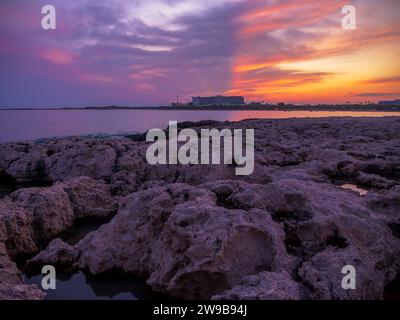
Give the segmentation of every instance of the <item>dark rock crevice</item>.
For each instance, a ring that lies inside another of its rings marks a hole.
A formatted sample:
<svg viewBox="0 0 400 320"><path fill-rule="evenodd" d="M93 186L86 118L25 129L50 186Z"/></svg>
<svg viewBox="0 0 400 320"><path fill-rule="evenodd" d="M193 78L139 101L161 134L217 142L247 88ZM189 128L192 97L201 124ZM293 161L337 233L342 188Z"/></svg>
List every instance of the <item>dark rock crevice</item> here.
<svg viewBox="0 0 400 320"><path fill-rule="evenodd" d="M385 299L383 300L400 300L400 272L395 278L395 279L390 282L387 286L385 286L383 298Z"/></svg>
<svg viewBox="0 0 400 320"><path fill-rule="evenodd" d="M400 223L391 222L390 224L389 222L389 227L392 232L392 235L398 239L400 239Z"/></svg>
<svg viewBox="0 0 400 320"><path fill-rule="evenodd" d="M84 238L88 233L98 230L102 226L108 223L112 220L116 213L116 212L110 214L110 216L103 218L90 217L78 219L74 221L74 225L69 229L64 231L60 236L65 242L71 245L74 245Z"/></svg>
<svg viewBox="0 0 400 320"><path fill-rule="evenodd" d="M273 211L271 215L274 221L280 223L280 222L291 221L305 221L311 219L313 216L311 212L301 209L297 210L285 210Z"/></svg>
<svg viewBox="0 0 400 320"><path fill-rule="evenodd" d="M15 178L8 174L4 171L0 171L0 198L10 194L17 189L17 182Z"/></svg>
<svg viewBox="0 0 400 320"><path fill-rule="evenodd" d="M326 239L325 244L327 246L331 246L338 249L343 249L349 246L349 242L344 237L340 236L337 230L335 230L335 232Z"/></svg>

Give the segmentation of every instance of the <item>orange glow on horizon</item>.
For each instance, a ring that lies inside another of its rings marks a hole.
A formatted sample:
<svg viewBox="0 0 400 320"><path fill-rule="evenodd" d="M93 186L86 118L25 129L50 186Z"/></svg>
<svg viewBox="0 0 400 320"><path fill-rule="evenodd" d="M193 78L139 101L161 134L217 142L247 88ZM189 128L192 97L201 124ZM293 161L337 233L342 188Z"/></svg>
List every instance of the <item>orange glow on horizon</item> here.
<svg viewBox="0 0 400 320"><path fill-rule="evenodd" d="M375 101L400 98L400 66L399 62L400 53L400 25L398 21L379 19L373 20L366 14L371 12L371 7L358 5L359 22L355 31L348 31L341 28L341 1L333 2L323 6L317 4L313 1L305 1L300 7L298 2L292 1L280 5L266 6L243 14L239 19L241 26L237 33L238 44L232 67L233 76L231 86L227 93L254 97L271 102L318 103L334 103ZM388 12L379 12L379 5L375 10L383 16ZM363 20L363 12L366 16Z"/></svg>

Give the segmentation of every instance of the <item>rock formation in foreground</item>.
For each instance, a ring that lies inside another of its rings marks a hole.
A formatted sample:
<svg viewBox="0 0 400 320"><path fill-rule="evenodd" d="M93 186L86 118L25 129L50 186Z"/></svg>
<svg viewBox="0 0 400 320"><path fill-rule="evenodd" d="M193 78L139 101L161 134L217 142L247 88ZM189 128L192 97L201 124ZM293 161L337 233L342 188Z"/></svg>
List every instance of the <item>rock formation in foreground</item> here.
<svg viewBox="0 0 400 320"><path fill-rule="evenodd" d="M121 272L142 277L155 290L176 298L191 299L382 299L388 285L400 276L400 123L399 118L331 119L248 120L237 123L214 123L186 124L197 130L208 127L223 128L255 128L255 170L251 176L235 176L235 166L214 165L182 166L151 166L146 163L145 154L148 144L135 137L99 139L69 138L44 142L8 143L0 145L0 269L10 276L0 276L0 299L43 299L43 293L34 286L24 285L20 277L20 271L35 273L46 263L65 271L85 270L95 275L104 273ZM65 234L72 231L74 224L85 219L106 219L103 225L73 244L66 240ZM351 264L357 269L357 290L343 290L341 268ZM340 187L344 184L353 185L369 191L366 195Z"/></svg>

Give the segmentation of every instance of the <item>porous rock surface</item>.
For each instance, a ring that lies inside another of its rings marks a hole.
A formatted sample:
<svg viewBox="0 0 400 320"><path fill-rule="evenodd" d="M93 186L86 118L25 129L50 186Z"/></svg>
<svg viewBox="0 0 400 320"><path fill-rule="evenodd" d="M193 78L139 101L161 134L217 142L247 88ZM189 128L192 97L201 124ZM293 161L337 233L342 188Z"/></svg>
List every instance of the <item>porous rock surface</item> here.
<svg viewBox="0 0 400 320"><path fill-rule="evenodd" d="M34 285L30 285L24 284L21 278L21 273L14 262L10 259L8 255L4 244L0 242L0 300L24 300L28 299L33 300L40 300L46 295Z"/></svg>
<svg viewBox="0 0 400 320"><path fill-rule="evenodd" d="M252 120L235 123L214 123L189 124L196 130L203 128L255 128L255 170L251 176L236 176L233 165L166 165L152 166L146 163L145 154L148 144L135 138L105 138L99 139L69 138L44 142L8 143L0 145L0 179L3 189L9 188L9 194L0 199L0 243L3 247L2 261L29 259L25 268L32 270L48 263L70 271L82 269L95 275L117 271L142 277L155 290L176 298L199 299L382 299L387 286L400 274L400 124L399 118L330 118L326 119ZM110 218L117 209L117 215L72 246L59 237L78 220L87 217ZM26 296L15 295L12 288L22 288L17 276L10 282L0 277L0 296L4 298L40 298L36 290L22 290ZM345 265L355 266L357 273L357 289L345 291L341 285L344 275L341 271ZM365 196L339 186L346 183L355 185L369 191ZM42 182L47 186L37 187Z"/></svg>

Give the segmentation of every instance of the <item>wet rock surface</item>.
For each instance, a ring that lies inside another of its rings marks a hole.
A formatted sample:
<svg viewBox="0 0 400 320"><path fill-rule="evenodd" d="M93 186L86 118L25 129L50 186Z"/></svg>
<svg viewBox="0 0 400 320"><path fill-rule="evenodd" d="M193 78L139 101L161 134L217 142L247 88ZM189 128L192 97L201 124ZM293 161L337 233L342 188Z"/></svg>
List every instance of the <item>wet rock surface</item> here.
<svg viewBox="0 0 400 320"><path fill-rule="evenodd" d="M7 254L7 251L4 244L0 243L0 300L10 299L15 300L24 300L28 299L33 300L40 300L46 295L34 285L30 285L24 284L21 277L21 273L14 262L11 260Z"/></svg>
<svg viewBox="0 0 400 320"><path fill-rule="evenodd" d="M5 191L0 199L0 232L1 264L13 273L12 282L0 277L0 297L5 298L42 298L39 290L33 286L24 288L14 261L24 270L33 272L45 264L52 264L65 271L84 270L95 276L117 271L143 278L155 290L176 298L199 299L383 299L387 287L392 287L400 273L400 140L400 120L396 118L372 119L329 118L324 119L250 120L234 123L207 123L189 124L196 130L203 128L255 128L255 170L251 176L235 176L235 166L224 165L196 166L169 165L151 166L145 160L146 142L134 137L99 139L72 138L35 143L8 143L0 145L0 184ZM106 222L76 243L67 243L59 238L82 218L108 218ZM357 271L357 290L343 290L341 269L344 265L353 265ZM369 191L365 195L339 186L347 183Z"/></svg>

